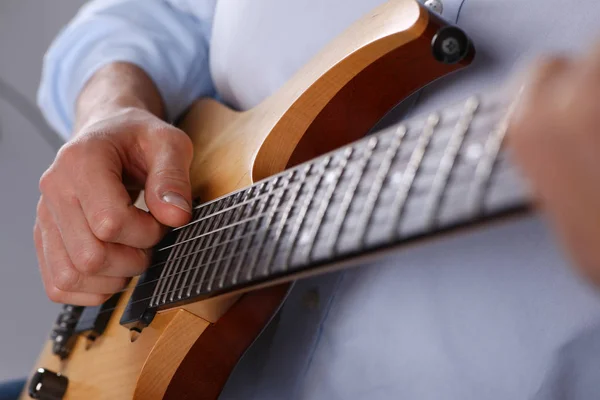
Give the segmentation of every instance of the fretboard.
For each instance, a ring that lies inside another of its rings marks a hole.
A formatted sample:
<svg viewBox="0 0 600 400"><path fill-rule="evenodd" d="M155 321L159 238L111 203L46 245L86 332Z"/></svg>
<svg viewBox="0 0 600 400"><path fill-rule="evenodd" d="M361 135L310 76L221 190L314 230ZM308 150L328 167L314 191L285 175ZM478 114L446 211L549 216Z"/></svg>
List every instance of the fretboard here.
<svg viewBox="0 0 600 400"><path fill-rule="evenodd" d="M408 120L244 189L195 208L192 221L184 227L174 229L156 249L153 266L140 278L128 308L158 308L205 297L318 267L356 255L399 244L407 240L495 216L528 206L528 196L526 188L503 145L509 103L507 99L489 95L472 98L436 113Z"/></svg>

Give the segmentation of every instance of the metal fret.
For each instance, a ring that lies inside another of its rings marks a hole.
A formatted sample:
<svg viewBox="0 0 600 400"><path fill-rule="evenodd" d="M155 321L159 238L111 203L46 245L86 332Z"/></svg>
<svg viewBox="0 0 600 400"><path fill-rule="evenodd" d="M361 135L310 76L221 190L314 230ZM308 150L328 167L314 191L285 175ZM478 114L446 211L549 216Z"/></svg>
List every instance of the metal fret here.
<svg viewBox="0 0 600 400"><path fill-rule="evenodd" d="M172 231L157 250L154 265L141 277L128 304L122 320L133 321L153 308L214 293L215 289L230 289L273 276L286 276L298 268L311 268L345 256L399 243L405 239L489 216L513 208L526 201L525 191L517 187L518 177L505 158L499 158L508 119L495 128L491 122L501 119L501 103L490 96L445 109L442 113L406 121L394 132L390 129L258 183L249 188L195 208L192 222ZM470 205L472 213L464 212Z"/></svg>
<svg viewBox="0 0 600 400"><path fill-rule="evenodd" d="M252 279L252 273L253 273L260 255L263 249L266 239L268 236L268 232L272 227L272 221L274 216L277 212L283 198L283 195L285 190L289 184L289 180L282 177L278 177L273 181L275 186L279 181L283 181L283 191L279 191L274 195L272 209L265 218L264 225L264 229L261 229L255 237L258 244L252 254L251 262L246 267L246 274L245 279L248 280Z"/></svg>
<svg viewBox="0 0 600 400"><path fill-rule="evenodd" d="M182 263L182 261L179 255L182 246L178 246L177 251L173 251L170 253L161 273L160 279L154 290L154 292L152 300L152 304L158 304L165 290L165 286L171 278L172 274L172 271L176 265ZM185 240L193 234L192 229L187 232L180 232L175 243L180 243ZM200 229L200 223L195 229Z"/></svg>
<svg viewBox="0 0 600 400"><path fill-rule="evenodd" d="M242 226L242 230L236 229L233 233L241 232L234 240L233 244L232 242L231 254L235 254L239 246L244 240L246 238L250 238L253 236L254 232L250 230L251 223L249 222ZM257 205L260 203L260 199L254 199L257 201L251 202L245 201L242 203L244 208L242 215L242 219L246 219L250 217L255 210ZM219 288L223 288L230 266L233 264L234 258L229 262L225 263L225 267L221 274L218 284Z"/></svg>
<svg viewBox="0 0 600 400"><path fill-rule="evenodd" d="M300 171L294 171L294 174L300 174L299 183L293 187L291 196L282 213L282 217L275 233L275 236L269 252L266 256L262 275L266 275L270 270L271 264L273 261L274 255L280 246L281 237L285 226L289 218L290 213L295 203L299 193L300 193L306 180L306 175L301 173Z"/></svg>
<svg viewBox="0 0 600 400"><path fill-rule="evenodd" d="M366 151L357 163L358 167L356 172L353 176L350 184L345 193L335 218L331 235L334 238L333 247L334 252L339 252L343 251L340 245L340 233L346 221L346 219L357 189L361 181L367 165L371 156L373 148L375 147L377 142L372 140L374 138L370 138L366 144Z"/></svg>
<svg viewBox="0 0 600 400"><path fill-rule="evenodd" d="M321 199L316 215L313 228L307 236L307 251L308 259L311 259L313 251L315 240L322 226L323 218L330 205L332 197L339 184L341 175L345 170L351 151L347 151L343 153L343 157L341 161L342 165L335 170L329 172L327 177L328 185L325 193ZM373 141L368 142L372 143Z"/></svg>
<svg viewBox="0 0 600 400"><path fill-rule="evenodd" d="M162 269L158 284L156 286L152 297L151 304L156 305L160 303L162 295L165 291L165 287L172 278L172 270L176 268L179 264L183 264L185 260L181 260L179 256L183 246L178 246L175 251L170 253L166 262ZM195 228L187 231L183 231L178 234L178 237L175 243L180 243L193 235L193 230L199 230L202 224L198 224ZM173 259L177 260L174 263ZM202 210L197 213L200 214Z"/></svg>
<svg viewBox="0 0 600 400"><path fill-rule="evenodd" d="M207 286L207 290L212 290L214 281L223 264L223 255L228 253L228 249L231 249L234 245L232 238L236 232L238 226L230 228L222 239L220 236L216 241L220 242L214 247L222 247L218 257L218 261L211 270L211 275ZM236 222L242 219L244 212L245 205L235 207L232 211L231 217L228 223L229 225L232 221ZM244 193L239 193L233 203L242 203L244 199ZM235 241L236 244L239 241Z"/></svg>
<svg viewBox="0 0 600 400"><path fill-rule="evenodd" d="M425 125L415 148L412 153L410 159L406 168L402 174L402 183L393 202L392 213L391 219L395 221L392 235L397 235L396 230L399 229L402 216L405 204L414 182L416 174L420 167L435 129L440 120L439 115L436 112L427 118Z"/></svg>
<svg viewBox="0 0 600 400"><path fill-rule="evenodd" d="M201 265L195 263L198 254L195 254L190 257L190 250L192 251L196 248L200 247L200 248L204 247L204 242L197 239L185 244L184 246L183 257L187 257L187 262L183 264L185 267L178 272L174 271L177 276L173 284L173 288L170 292L169 301L173 301L177 291L180 293L182 292L181 288L185 286L190 271L201 267ZM229 207L229 199L225 198L219 202L221 203L216 210ZM217 225L219 222L215 222Z"/></svg>
<svg viewBox="0 0 600 400"><path fill-rule="evenodd" d="M334 186L331 191L327 196L327 201L322 214L319 219L321 222L322 228L326 228L328 220L324 221L323 216L328 214L330 211L334 211L335 204L332 200L337 190L341 189L342 176L345 174L349 159L353 152L354 148L347 148L340 157L338 166L335 175L332 175L332 180L334 180ZM331 256L333 252L334 242L338 232L331 233L331 228L329 232L319 230L319 232L315 232L315 237L322 234L322 232L327 233L326 237L322 237L317 241L315 246L311 250L311 259L314 261Z"/></svg>
<svg viewBox="0 0 600 400"><path fill-rule="evenodd" d="M359 236L363 243L366 238L365 232L366 233L371 220L372 214L381 192L385 178L388 176L393 160L397 156L398 150L407 131L406 127L402 125L393 133L393 139L388 149L385 153L383 159L375 177L373 184L370 189L368 195L363 211L360 217L361 221L358 225L362 233Z"/></svg>
<svg viewBox="0 0 600 400"><path fill-rule="evenodd" d="M210 237L209 233L213 231L218 223L218 218L220 215L219 211L224 205L217 203L213 203L213 207L211 209L211 214L214 215L217 211L217 217L213 216L207 219L207 225L209 228L207 232L204 232L196 237L195 241L197 250L191 257L190 266L191 264L190 271L191 275L188 280L186 295L188 298L191 294L191 290L195 283L207 251L206 244Z"/></svg>
<svg viewBox="0 0 600 400"><path fill-rule="evenodd" d="M289 269L292 258L297 248L297 242L299 238L299 235L305 223L305 217L314 200L315 194L320 186L327 166L324 168L319 170L314 186L308 193L305 199L303 199L301 208L294 225L290 239L290 246L284 258L285 261L283 267L283 271ZM305 167L308 176L309 171L315 167L316 163L312 163ZM326 165L329 163L330 159L328 156L325 160Z"/></svg>
<svg viewBox="0 0 600 400"><path fill-rule="evenodd" d="M197 241L193 240L187 240L183 246L178 246L181 251L180 255L177 256L184 260L179 268L172 271L172 274L175 275L173 283L173 289L177 289L179 287L179 283L183 275L189 274L189 270L193 268L195 257L188 257L188 255L194 248L197 245ZM196 237L199 229L190 229L192 238ZM175 290L166 290L170 292L169 300L172 301L175 294Z"/></svg>
<svg viewBox="0 0 600 400"><path fill-rule="evenodd" d="M176 244L162 248L165 249L174 248L186 243L190 241L193 241L199 239L204 236L210 235L217 232L217 231L224 230L228 229L235 226L243 224L247 222L247 220L243 220L227 226L223 226L214 230L209 231L201 234L195 237L192 237ZM217 218L223 214L221 212L217 212L214 217L209 220L214 220L216 216L216 218ZM267 215L265 214L267 213L260 215L261 216Z"/></svg>
<svg viewBox="0 0 600 400"><path fill-rule="evenodd" d="M184 288L186 287L187 283L192 271L196 269L194 266L198 254L203 250L197 251L199 249L194 249L194 254L190 254L187 256L189 259L188 268L185 269L185 271L182 282L181 287L177 296L180 300L183 296ZM204 212L202 218L207 217L208 213L210 207L204 207ZM195 229L193 236L197 236L197 232ZM208 222L205 224L209 224Z"/></svg>
<svg viewBox="0 0 600 400"><path fill-rule="evenodd" d="M205 251L201 246L200 249L196 248L202 245L198 243L195 250L187 256L190 260L188 265L190 266L186 269L185 269L183 277L182 276L181 286L177 294L177 298L179 299L183 298L184 293L184 289L194 281L195 275L192 271L197 271L196 260L199 254ZM236 196L240 195L244 192L241 192L235 195Z"/></svg>
<svg viewBox="0 0 600 400"><path fill-rule="evenodd" d="M235 212L234 208L224 213L220 214L220 217L217 217L218 222L215 224L226 226L229 228L219 230L208 238L206 244L211 248L207 250L207 257L199 266L202 270L197 288L197 293L199 293L204 282L206 274L211 270L211 276L214 276L216 265L211 268L209 266L213 259L221 241L224 232L231 231L236 228L231 225ZM229 197L230 201L227 203L226 208L229 208L236 203L236 200L240 194ZM189 284L194 285L193 281Z"/></svg>
<svg viewBox="0 0 600 400"><path fill-rule="evenodd" d="M508 127L509 121L508 116L500 122L495 130L489 135L485 145L484 153L476 167L474 179L469 191L469 197L468 201L472 215L477 215L482 211L484 198L495 163L503 142Z"/></svg>
<svg viewBox="0 0 600 400"><path fill-rule="evenodd" d="M479 106L479 101L475 96L467 100L462 118L458 122L455 130L449 140L439 164L429 195L426 201L426 209L425 213L426 217L426 226L430 228L435 224L439 209L440 202L449 180L450 174L454 166L457 157L476 112Z"/></svg>
<svg viewBox="0 0 600 400"><path fill-rule="evenodd" d="M198 237L205 237L202 235L194 234L195 229L189 229L190 234L186 239L182 241L183 245L180 245L175 248L175 253L177 257L182 257L182 264L189 264L193 261L184 257L190 247L198 246L203 248L203 241L198 242ZM169 298L169 294L174 294L173 289L176 289L175 282L180 276L178 272L179 268L171 271L171 275L163 287L160 299L159 304L163 304L167 302ZM210 232L214 227L214 221L209 219L205 225L206 229L206 232ZM217 211L224 206L221 201L213 204Z"/></svg>
<svg viewBox="0 0 600 400"><path fill-rule="evenodd" d="M231 281L232 284L237 284L239 275L243 264L245 259L248 254L248 250L253 239L255 235L254 234L249 237L243 239L244 243L239 261L238 262L234 269ZM272 197L272 193L269 193L267 197L262 197L258 202L259 207L258 210L258 215L262 214L264 209L270 202ZM249 223L252 228L249 229L253 232L257 230L254 229L258 222L259 218L253 218ZM259 191L261 192L267 187L267 183L262 183L259 187Z"/></svg>

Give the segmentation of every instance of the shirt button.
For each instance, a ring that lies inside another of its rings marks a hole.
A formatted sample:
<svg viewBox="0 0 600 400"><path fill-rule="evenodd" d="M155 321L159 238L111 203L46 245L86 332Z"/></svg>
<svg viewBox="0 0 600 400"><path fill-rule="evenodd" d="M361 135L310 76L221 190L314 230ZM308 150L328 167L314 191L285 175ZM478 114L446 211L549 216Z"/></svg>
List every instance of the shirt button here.
<svg viewBox="0 0 600 400"><path fill-rule="evenodd" d="M433 11L441 15L443 11L443 5L442 0L426 0L424 4L427 7Z"/></svg>

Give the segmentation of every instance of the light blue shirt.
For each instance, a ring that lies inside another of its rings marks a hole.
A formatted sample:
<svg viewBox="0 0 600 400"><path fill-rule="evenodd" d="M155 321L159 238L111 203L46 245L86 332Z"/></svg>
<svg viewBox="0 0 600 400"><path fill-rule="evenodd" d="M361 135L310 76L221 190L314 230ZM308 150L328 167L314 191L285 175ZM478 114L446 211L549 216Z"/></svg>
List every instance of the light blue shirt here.
<svg viewBox="0 0 600 400"><path fill-rule="evenodd" d="M208 54L215 0L207 0L194 2L153 0L105 0L88 2L70 23L60 33L45 56L38 98L39 105L51 126L66 139L70 136L73 123L75 101L85 82L101 67L111 62L120 61L130 62L143 68L156 84L164 100L169 119L174 119L199 96L210 96L215 93L208 67ZM194 3L194 13L190 12L190 3Z"/></svg>
<svg viewBox="0 0 600 400"><path fill-rule="evenodd" d="M577 276L544 220L535 216L493 225L414 246L376 264L299 281L278 316L241 361L222 395L222 399L461 399L593 399L600 393L600 298L597 291ZM198 96L216 96L234 108L249 109L273 92L350 23L383 1L313 0L292 1L270 0L98 0L89 2L53 43L46 56L38 101L50 124L66 138L70 133L76 96L94 70L112 61L128 61L139 65L153 78L168 107L169 119L176 119ZM427 86L401 114L407 115L430 110L506 79L536 55L549 50L571 52L586 48L599 37L597 20L600 4L595 0L546 0L542 3L517 0L443 0L443 17L461 26L472 37L479 51L473 67Z"/></svg>

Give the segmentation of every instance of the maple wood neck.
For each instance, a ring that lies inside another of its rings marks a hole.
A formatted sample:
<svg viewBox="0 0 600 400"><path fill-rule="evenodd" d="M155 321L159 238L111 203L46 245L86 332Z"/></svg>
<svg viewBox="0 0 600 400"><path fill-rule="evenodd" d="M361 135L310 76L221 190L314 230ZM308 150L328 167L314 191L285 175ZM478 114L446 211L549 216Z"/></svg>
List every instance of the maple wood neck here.
<svg viewBox="0 0 600 400"><path fill-rule="evenodd" d="M528 205L527 191L502 144L505 136L509 103L506 98L489 93L446 108L439 112L411 119L259 182L247 188L196 207L190 224L173 230L157 248L153 265L140 279L130 301L130 307L165 308L272 280L323 267L336 261L399 244L410 239L499 215Z"/></svg>

